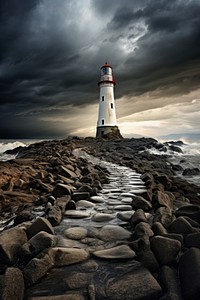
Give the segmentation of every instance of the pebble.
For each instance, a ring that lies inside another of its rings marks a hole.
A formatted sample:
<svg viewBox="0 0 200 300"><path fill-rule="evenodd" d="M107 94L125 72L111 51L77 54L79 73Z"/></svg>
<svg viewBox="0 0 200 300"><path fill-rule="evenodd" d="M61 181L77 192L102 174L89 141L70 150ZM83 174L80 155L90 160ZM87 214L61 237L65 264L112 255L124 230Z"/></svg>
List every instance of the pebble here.
<svg viewBox="0 0 200 300"><path fill-rule="evenodd" d="M109 221L113 219L114 219L115 215L114 214L100 213L96 213L96 214L92 216L92 221L99 222Z"/></svg>
<svg viewBox="0 0 200 300"><path fill-rule="evenodd" d="M128 230L125 229L120 226L116 225L106 225L100 230L99 234L99 238L105 241L120 240L124 240L130 238L131 234Z"/></svg>

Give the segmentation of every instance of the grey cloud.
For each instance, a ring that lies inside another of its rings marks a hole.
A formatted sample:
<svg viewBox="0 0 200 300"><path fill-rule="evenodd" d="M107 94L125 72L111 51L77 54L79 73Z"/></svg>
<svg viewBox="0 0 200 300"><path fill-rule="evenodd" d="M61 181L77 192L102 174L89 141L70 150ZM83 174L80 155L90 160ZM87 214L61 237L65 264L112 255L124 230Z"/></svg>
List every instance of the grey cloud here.
<svg viewBox="0 0 200 300"><path fill-rule="evenodd" d="M177 0L170 1L162 0L120 0L84 1L46 0L22 1L12 0L2 0L0 4L0 126L0 138L8 136L12 137L28 135L57 135L61 134L62 129L51 128L51 122L42 123L36 116L45 114L45 109L54 111L55 107L63 108L68 105L85 107L96 102L98 98L98 90L97 83L100 67L107 59L113 66L117 82L116 97L141 95L149 91L160 90L159 95L166 94L183 94L197 88L200 82L199 74L200 32L200 5L197 1ZM23 129L24 120L22 116L26 117L27 126ZM9 126L5 125L8 118L11 120ZM122 48L127 45L127 52Z"/></svg>

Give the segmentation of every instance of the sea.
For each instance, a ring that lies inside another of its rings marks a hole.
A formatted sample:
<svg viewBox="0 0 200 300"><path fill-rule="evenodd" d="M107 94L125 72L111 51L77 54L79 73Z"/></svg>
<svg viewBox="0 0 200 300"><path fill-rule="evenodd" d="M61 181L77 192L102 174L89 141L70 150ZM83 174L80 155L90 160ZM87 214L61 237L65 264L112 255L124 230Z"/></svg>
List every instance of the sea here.
<svg viewBox="0 0 200 300"><path fill-rule="evenodd" d="M187 142L184 142L180 147L182 151L182 153L180 153L173 151L168 147L166 152L163 152L159 150L154 148L148 149L149 152L153 154L160 155L165 155L165 156L169 163L172 163L176 165L180 165L183 169L190 168L198 168L200 171L200 142L191 143ZM25 147L29 146L31 144L42 141L43 140L33 139L27 139L23 140L0 140L0 161L7 161L11 159L14 159L17 155L18 154L13 155L7 154L5 152L6 150L13 149L20 146ZM184 176L182 175L182 171L179 171L175 174L185 179L189 182L193 183L199 186L200 186L200 175L190 176Z"/></svg>

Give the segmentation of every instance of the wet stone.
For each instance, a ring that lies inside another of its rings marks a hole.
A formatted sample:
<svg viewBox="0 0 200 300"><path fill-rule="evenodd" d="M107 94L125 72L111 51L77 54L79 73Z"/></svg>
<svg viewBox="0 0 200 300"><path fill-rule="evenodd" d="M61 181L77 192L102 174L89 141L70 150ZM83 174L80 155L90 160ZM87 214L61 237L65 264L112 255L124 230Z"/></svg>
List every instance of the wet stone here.
<svg viewBox="0 0 200 300"><path fill-rule="evenodd" d="M120 240L124 240L130 238L131 234L130 232L123 228L119 226L115 225L107 225L103 227L102 228L99 233L99 238L103 240L104 241Z"/></svg>
<svg viewBox="0 0 200 300"><path fill-rule="evenodd" d="M79 208L77 207L82 207L89 208L97 206L93 203L89 201L85 200L78 200L80 201L76 202L76 207Z"/></svg>
<svg viewBox="0 0 200 300"><path fill-rule="evenodd" d="M130 259L135 257L136 255L135 253L129 246L125 245L121 245L109 249L101 250L93 252L93 256L94 255L97 257L105 259Z"/></svg>
<svg viewBox="0 0 200 300"><path fill-rule="evenodd" d="M82 227L71 227L73 228L66 229L64 232L64 236L70 239L79 240L85 238L87 235L87 229L86 229Z"/></svg>
<svg viewBox="0 0 200 300"><path fill-rule="evenodd" d="M92 221L99 222L103 222L112 220L115 216L113 215L115 214L100 213L96 213L96 214L92 216Z"/></svg>
<svg viewBox="0 0 200 300"><path fill-rule="evenodd" d="M72 218L86 218L90 216L90 213L84 211L70 210L65 212L65 217Z"/></svg>
<svg viewBox="0 0 200 300"><path fill-rule="evenodd" d="M131 210L132 208L132 206L130 205L118 205L114 207L115 210L119 210L124 211Z"/></svg>
<svg viewBox="0 0 200 300"><path fill-rule="evenodd" d="M100 196L94 196L90 197L90 200L95 203L103 203L104 202L104 198Z"/></svg>
<svg viewBox="0 0 200 300"><path fill-rule="evenodd" d="M126 211L117 213L117 216L120 220L125 221L129 221L133 215L134 213L133 209L132 211Z"/></svg>

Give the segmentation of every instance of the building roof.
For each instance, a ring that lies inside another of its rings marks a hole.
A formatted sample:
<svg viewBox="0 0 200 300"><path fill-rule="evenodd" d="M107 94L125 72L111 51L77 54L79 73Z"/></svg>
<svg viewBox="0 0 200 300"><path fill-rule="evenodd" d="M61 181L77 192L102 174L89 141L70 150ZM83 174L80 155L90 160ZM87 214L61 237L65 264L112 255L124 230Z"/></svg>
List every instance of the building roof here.
<svg viewBox="0 0 200 300"><path fill-rule="evenodd" d="M106 61L105 64L100 68L102 69L104 67L108 67L112 68Z"/></svg>

